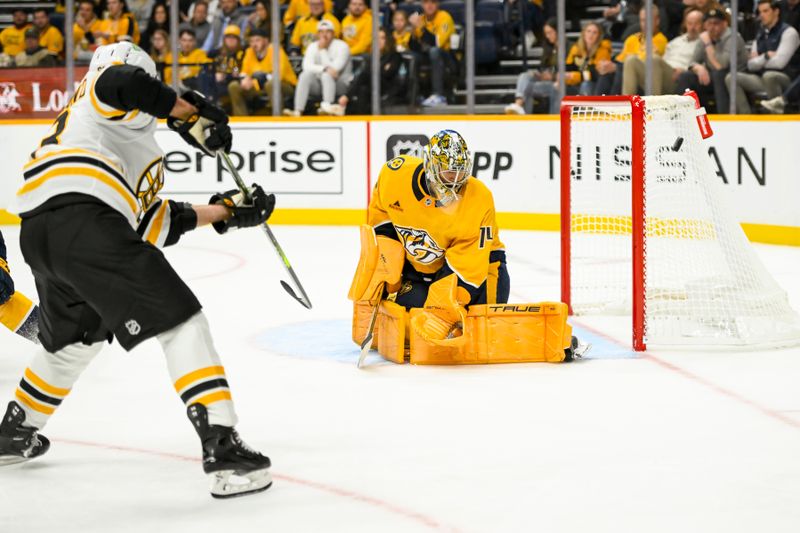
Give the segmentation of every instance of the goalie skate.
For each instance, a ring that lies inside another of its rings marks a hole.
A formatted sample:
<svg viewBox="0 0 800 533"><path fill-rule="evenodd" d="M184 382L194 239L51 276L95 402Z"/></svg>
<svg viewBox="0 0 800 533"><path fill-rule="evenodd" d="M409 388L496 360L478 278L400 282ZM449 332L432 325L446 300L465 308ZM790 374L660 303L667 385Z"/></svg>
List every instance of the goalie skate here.
<svg viewBox="0 0 800 533"><path fill-rule="evenodd" d="M48 451L50 443L46 437L39 435L36 428L23 426L25 419L25 411L13 400L9 405L0 425L0 467L21 463L42 455Z"/></svg>
<svg viewBox="0 0 800 533"><path fill-rule="evenodd" d="M195 403L188 407L187 414L201 439L203 450L203 469L211 479L211 495L216 498L229 498L264 491L273 484L269 470L271 463L269 458L252 449L243 442L234 428L209 424L207 411L204 405Z"/></svg>
<svg viewBox="0 0 800 533"><path fill-rule="evenodd" d="M571 346L565 350L565 357L564 361L567 362L572 361L583 358L584 355L590 351L592 345L588 343L582 343L576 336L572 336L571 342Z"/></svg>

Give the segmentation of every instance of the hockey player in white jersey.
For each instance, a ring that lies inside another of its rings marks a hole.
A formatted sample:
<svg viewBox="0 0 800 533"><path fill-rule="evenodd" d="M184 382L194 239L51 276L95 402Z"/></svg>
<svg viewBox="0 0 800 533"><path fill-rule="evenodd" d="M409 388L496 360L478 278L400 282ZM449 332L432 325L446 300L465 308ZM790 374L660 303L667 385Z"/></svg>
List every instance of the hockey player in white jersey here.
<svg viewBox="0 0 800 533"><path fill-rule="evenodd" d="M232 138L225 111L193 92L181 97L156 78L156 66L145 52L129 42L99 47L75 94L23 168L24 184L18 191L18 211L22 219L20 241L23 254L34 275L40 299L40 339L42 347L27 368L0 424L0 465L23 461L45 454L50 442L38 432L66 397L79 376L105 343L115 338L127 351L149 338L156 337L164 351L170 376L202 443L204 471L212 478L212 496L223 498L267 489L271 484L269 459L244 445L234 428L237 420L226 374L211 339L208 323L195 296L168 263L158 247L175 244L185 232L210 223L221 234L231 228L261 225L274 209L274 198L255 184L251 191L252 203L244 205L243 195L234 190L214 195L209 205L192 205L159 199L158 194L163 185L163 154L154 137L157 118L163 118L192 145L208 154L230 150Z"/></svg>

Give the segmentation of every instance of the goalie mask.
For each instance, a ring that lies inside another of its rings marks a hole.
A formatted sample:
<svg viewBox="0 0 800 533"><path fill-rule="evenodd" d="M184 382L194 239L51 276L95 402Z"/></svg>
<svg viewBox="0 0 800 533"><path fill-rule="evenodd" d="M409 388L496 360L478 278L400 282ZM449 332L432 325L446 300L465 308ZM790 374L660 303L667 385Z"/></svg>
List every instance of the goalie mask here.
<svg viewBox="0 0 800 533"><path fill-rule="evenodd" d="M442 130L434 135L423 150L424 169L431 194L436 198L438 206L446 206L459 199L461 190L472 172L472 159L465 141L460 134L452 130Z"/></svg>
<svg viewBox="0 0 800 533"><path fill-rule="evenodd" d="M121 42L113 44L101 46L97 48L92 57L89 69L91 71L98 71L108 66L118 64L126 64L142 68L152 77L157 78L157 71L155 63L149 55L140 47L130 42Z"/></svg>

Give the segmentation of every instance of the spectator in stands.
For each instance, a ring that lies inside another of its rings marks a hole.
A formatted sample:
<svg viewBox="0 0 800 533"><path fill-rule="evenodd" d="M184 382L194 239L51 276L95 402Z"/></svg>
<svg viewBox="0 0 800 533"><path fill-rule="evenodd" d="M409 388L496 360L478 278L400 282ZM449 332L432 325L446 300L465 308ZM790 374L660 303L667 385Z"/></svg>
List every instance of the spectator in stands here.
<svg viewBox="0 0 800 533"><path fill-rule="evenodd" d="M246 28L247 20L247 16L238 9L238 0L220 0L221 11L215 17L208 35L202 47L207 54L212 54L221 48L228 28L232 25L240 29L239 38L243 34Z"/></svg>
<svg viewBox="0 0 800 533"><path fill-rule="evenodd" d="M372 41L372 13L366 6L366 0L350 0L348 10L348 14L342 21L342 39L349 46L351 56L365 54L370 52Z"/></svg>
<svg viewBox="0 0 800 533"><path fill-rule="evenodd" d="M125 0L107 0L107 17L103 19L100 27L99 37L99 44L109 44L124 40L123 36L127 36L127 39L136 44L140 42L140 34L138 25L134 17L127 10Z"/></svg>
<svg viewBox="0 0 800 533"><path fill-rule="evenodd" d="M781 95L784 90L790 85L791 81L800 71L800 35L792 26L780 20L780 9L776 0L759 0L757 6L761 27L752 46L747 65L747 71L737 75L737 96L736 103L737 113L747 114L752 111L746 94L767 92L767 100ZM729 83L730 73L725 82Z"/></svg>
<svg viewBox="0 0 800 533"><path fill-rule="evenodd" d="M162 0L126 0L126 4L127 10L137 22L140 28L145 27L149 24L154 4L158 1L164 1ZM105 2L101 0L95 0L101 11L102 12Z"/></svg>
<svg viewBox="0 0 800 533"><path fill-rule="evenodd" d="M412 34L408 19L407 13L401 9L394 10L392 17L392 28L393 26L392 38L395 43L396 51L401 53L409 51Z"/></svg>
<svg viewBox="0 0 800 533"><path fill-rule="evenodd" d="M800 0L782 0L780 3L780 8L782 21L790 25L800 33Z"/></svg>
<svg viewBox="0 0 800 533"><path fill-rule="evenodd" d="M784 114L787 105L791 104L795 106L800 102L800 76L797 76L792 82L788 88L783 93L783 94L768 100L763 100L759 102L761 107L770 113L777 114Z"/></svg>
<svg viewBox="0 0 800 533"><path fill-rule="evenodd" d="M222 46L217 52L209 56L215 58L215 67L216 71L215 75L216 87L215 92L217 96L227 95L227 87L230 82L240 77L240 72L243 64L244 52L242 46L240 26L234 25L230 25L225 28Z"/></svg>
<svg viewBox="0 0 800 533"><path fill-rule="evenodd" d="M269 0L257 0L252 4L253 8L253 12L249 15L245 35L248 40L253 29L261 29L271 35L271 20L268 3ZM282 41L283 32L282 25L279 23L279 30Z"/></svg>
<svg viewBox="0 0 800 533"><path fill-rule="evenodd" d="M680 95L687 89L695 90L700 98L701 102L706 108L711 109L711 99L715 102L715 108L718 113L727 113L729 109L729 95L725 80L730 64L730 39L735 38L737 53L736 62L740 71L745 68L747 56L744 41L740 35L734 35L729 27L726 13L719 9L713 9L704 15L704 30L700 35L688 70L682 73L678 78L676 91Z"/></svg>
<svg viewBox="0 0 800 533"><path fill-rule="evenodd" d="M396 51L396 45L392 36L384 27L379 30L380 64L381 71L380 78L381 102L385 105L390 105L398 103L406 89L406 85L401 78L400 72L403 60L401 55ZM372 101L371 78L371 63L367 62L364 67L352 81L346 94L340 96L337 104L333 104L329 109L330 114L340 116L346 114L370 114Z"/></svg>
<svg viewBox="0 0 800 533"><path fill-rule="evenodd" d="M324 4L323 0L309 0L310 13L296 21L290 40L290 54L294 55L305 54L308 45L316 39L318 23L322 20L326 20L331 22L334 27L334 38L340 38L341 34L341 27L338 19L328 12L324 12Z"/></svg>
<svg viewBox="0 0 800 533"><path fill-rule="evenodd" d="M604 77L598 80L596 87L597 94L620 94L623 89L622 85L624 70L629 68L638 69L638 62L644 62L646 55L646 44L644 38L644 32L637 32L626 39L623 44L623 48L613 61L598 61L596 68L599 74ZM652 13L652 22L654 33L652 38L653 52L659 56L663 56L668 41L665 35L655 29L659 28L660 16L658 9L654 9ZM640 27L644 28L646 23L646 10L643 6L639 11L639 21ZM606 75L611 73L615 74L613 78Z"/></svg>
<svg viewBox="0 0 800 533"><path fill-rule="evenodd" d="M209 4L204 0L197 0L193 5L192 14L188 21L184 22L179 26L179 30L190 29L195 33L197 44L204 43L211 29L211 25L208 20Z"/></svg>
<svg viewBox="0 0 800 533"><path fill-rule="evenodd" d="M301 18L307 16L311 13L310 0L291 0L288 8L284 14L283 21L284 24L287 28ZM324 0L324 12L331 12L333 8L333 4L332 0Z"/></svg>
<svg viewBox="0 0 800 533"><path fill-rule="evenodd" d="M690 8L686 12L684 18L685 32L668 43L663 58L659 56L653 57L653 95L674 94L678 77L688 69L693 57L703 25L703 13L694 8ZM623 75L623 94L641 94L645 84L645 63L637 58L633 58L626 63Z"/></svg>
<svg viewBox="0 0 800 533"><path fill-rule="evenodd" d="M630 27L635 27L639 19L639 11L642 6L642 1L611 0L610 6L603 11L603 18L605 22L605 33L609 35L613 40L617 41L624 40L623 36Z"/></svg>
<svg viewBox="0 0 800 533"><path fill-rule="evenodd" d="M40 41L38 42L42 47L47 49L50 53L57 57L61 56L64 51L64 40L63 36L59 30L50 24L50 19L47 10L43 8L36 8L33 14L33 24L38 31Z"/></svg>
<svg viewBox="0 0 800 533"><path fill-rule="evenodd" d="M35 27L31 27L26 30L24 39L25 49L14 57L14 62L17 67L51 67L56 66L57 62L56 55L46 48L41 45L39 30Z"/></svg>
<svg viewBox="0 0 800 533"><path fill-rule="evenodd" d="M579 85L579 95L594 95L594 87L602 76L595 68L599 61L610 61L612 54L611 42L604 38L603 30L600 24L595 22L590 22L582 29L580 38L570 49L565 62L567 71L566 84L572 86ZM605 75L613 77L613 72Z"/></svg>
<svg viewBox="0 0 800 533"><path fill-rule="evenodd" d="M557 114L560 105L556 81L557 55L557 46L558 42L557 23L555 18L550 18L543 27L544 40L540 66L537 70L524 71L518 76L514 103L508 105L505 109L505 114L529 114L533 112L534 97L548 99L550 113Z"/></svg>
<svg viewBox="0 0 800 533"><path fill-rule="evenodd" d="M443 10L439 9L439 0L422 0L423 14L415 13L409 17L409 21L414 29L414 38L419 46L424 61L429 61L431 70L432 94L422 102L422 106L431 107L445 106L448 102L445 93L445 74L453 68L453 59L450 53L450 39L455 31L455 24L450 14Z"/></svg>
<svg viewBox="0 0 800 533"><path fill-rule="evenodd" d="M504 4L504 14L506 41L510 46L522 45L531 48L537 39L543 39L542 29L544 22L544 11L543 0L507 0Z"/></svg>
<svg viewBox="0 0 800 533"><path fill-rule="evenodd" d="M80 0L77 13L73 27L73 31L74 51L76 60L83 62L90 61L95 49L98 45L95 38L95 34L99 34L101 27L101 21L95 14L95 5L93 0Z"/></svg>
<svg viewBox="0 0 800 533"><path fill-rule="evenodd" d="M305 108L310 94L321 95L322 99L319 110L321 114L332 114L331 106L334 102L337 94L344 94L353 78L349 46L342 40L334 38L334 28L332 23L326 20L319 21L317 40L309 45L303 58L302 71L299 77L294 97L294 109L285 109L284 114L290 116L300 116Z"/></svg>
<svg viewBox="0 0 800 533"><path fill-rule="evenodd" d="M170 28L168 9L164 3L159 2L153 5L145 31L142 33L140 46L145 50L149 52L151 38L155 31L159 29L169 32Z"/></svg>
<svg viewBox="0 0 800 533"><path fill-rule="evenodd" d="M2 45L3 53L12 58L25 50L25 31L31 26L28 22L28 14L22 7L14 7L12 14L12 25L5 28L0 33L0 45Z"/></svg>
<svg viewBox="0 0 800 533"><path fill-rule="evenodd" d="M242 78L238 80L232 80L228 85L228 93L231 100L232 114L236 116L245 116L251 114L249 107L254 107L253 103L262 99L266 101L266 107L262 109L271 115L272 110L273 62L274 46L270 43L268 34L264 29L253 29L249 39L249 47L245 53L241 70ZM282 97L291 97L297 84L297 77L292 68L287 55L282 48L278 48L279 52L280 69L279 73Z"/></svg>
<svg viewBox="0 0 800 533"><path fill-rule="evenodd" d="M166 83L172 83L164 74L164 68L166 67L167 57L171 54L169 38L169 34L165 30L160 29L155 30L151 38L151 43L149 55L155 63L161 74L162 80Z"/></svg>
<svg viewBox="0 0 800 533"><path fill-rule="evenodd" d="M209 64L211 61L202 49L198 48L196 37L193 31L187 28L180 31L179 38L179 50L178 61L179 65L186 65L180 67L178 73L180 84L183 89L193 89L205 93L209 92L209 87L201 82L201 76L204 71L204 65ZM172 80L172 66L173 59L171 51L165 55L164 60L166 66L164 70L164 80L167 84L171 84Z"/></svg>

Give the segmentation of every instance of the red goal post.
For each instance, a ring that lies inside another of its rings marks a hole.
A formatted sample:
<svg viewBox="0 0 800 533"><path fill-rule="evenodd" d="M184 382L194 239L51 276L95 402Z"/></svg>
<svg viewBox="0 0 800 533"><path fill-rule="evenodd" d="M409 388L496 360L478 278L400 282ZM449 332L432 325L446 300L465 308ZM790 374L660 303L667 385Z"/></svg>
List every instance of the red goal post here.
<svg viewBox="0 0 800 533"><path fill-rule="evenodd" d="M644 143L644 100L638 96L596 96L594 97L564 97L561 109L561 146L560 150L561 164L561 296L563 302L567 304L572 315L571 294L571 171L571 127L572 111L574 107L584 104L595 106L627 104L631 109L631 174L632 197L631 209L632 233L632 296L633 346L635 351L644 351L646 347L644 340L644 284L642 278L644 264L642 251L644 246Z"/></svg>

